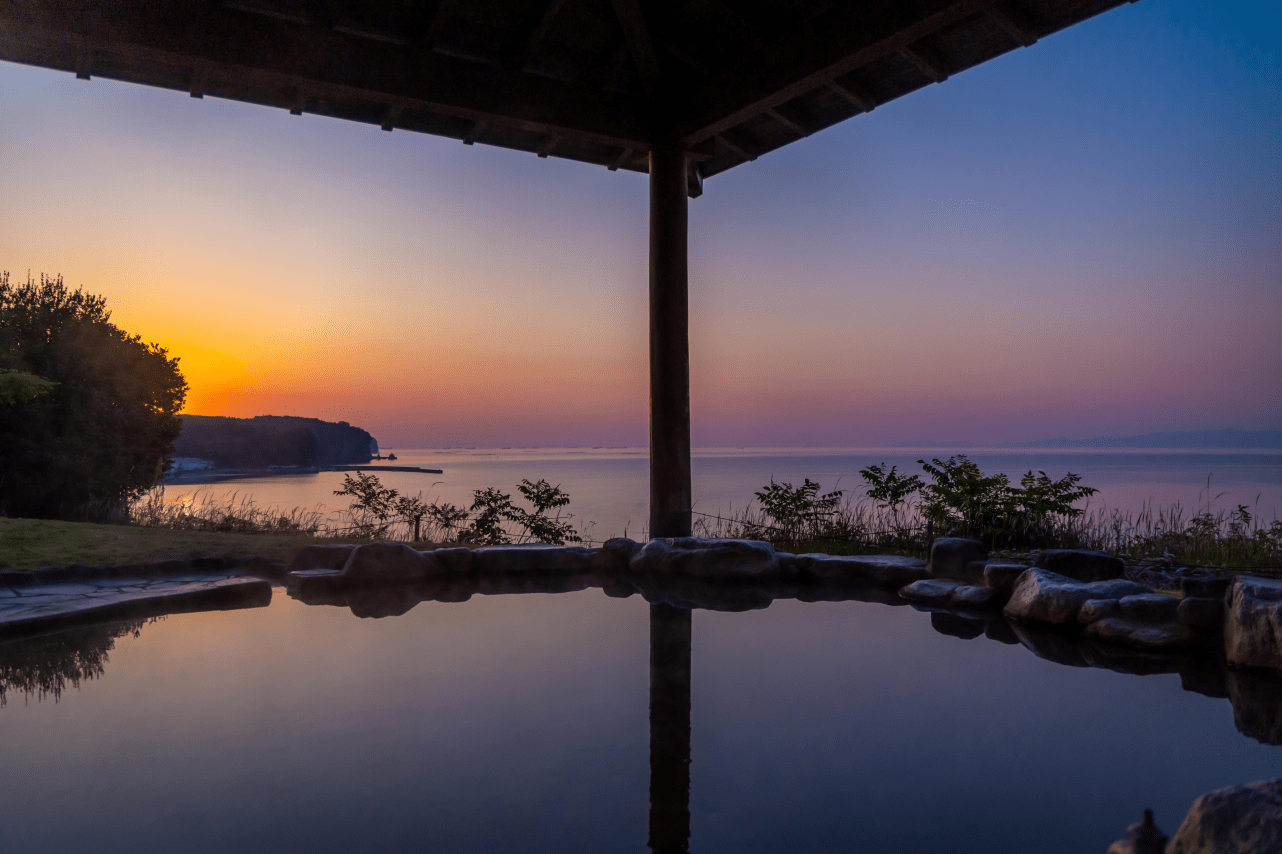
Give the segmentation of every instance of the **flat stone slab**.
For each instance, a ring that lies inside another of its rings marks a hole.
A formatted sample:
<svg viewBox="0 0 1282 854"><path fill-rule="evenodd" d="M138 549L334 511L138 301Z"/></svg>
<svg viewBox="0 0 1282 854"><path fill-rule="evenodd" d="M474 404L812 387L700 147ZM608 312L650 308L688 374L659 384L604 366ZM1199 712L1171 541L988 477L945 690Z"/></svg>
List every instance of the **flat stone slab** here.
<svg viewBox="0 0 1282 854"><path fill-rule="evenodd" d="M930 571L925 561L911 557L891 555L870 555L838 556L813 553L796 556L795 563L798 568L817 579L827 581L846 581L857 580L897 588L929 577Z"/></svg>
<svg viewBox="0 0 1282 854"><path fill-rule="evenodd" d="M184 612L266 606L271 600L271 583L265 580L220 572L196 572L157 578L115 578L0 588L0 625L0 638L36 633L66 624L134 618Z"/></svg>
<svg viewBox="0 0 1282 854"><path fill-rule="evenodd" d="M961 582L949 579L932 578L919 580L900 588L899 595L910 601L931 605L947 605L951 600L956 590L964 586Z"/></svg>

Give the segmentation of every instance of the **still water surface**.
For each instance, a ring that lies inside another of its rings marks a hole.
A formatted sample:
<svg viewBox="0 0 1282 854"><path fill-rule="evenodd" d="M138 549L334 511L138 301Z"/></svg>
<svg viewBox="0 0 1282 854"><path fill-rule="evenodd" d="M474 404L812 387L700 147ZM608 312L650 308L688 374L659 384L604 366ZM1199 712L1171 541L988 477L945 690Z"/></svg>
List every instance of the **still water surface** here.
<svg viewBox="0 0 1282 854"><path fill-rule="evenodd" d="M651 718L652 608L638 596L619 600L592 589L554 595L474 596L464 603L422 602L402 616L362 620L345 608L304 605L277 591L269 608L170 616L116 640L101 677L42 700L11 691L0 713L0 852L645 851L657 824L660 844L688 803L689 849L695 852L1101 852L1149 807L1170 834L1196 796L1218 787L1282 775L1281 751L1238 733L1229 701L1184 691L1176 674L1141 676L1051 664L1018 645L941 635L924 612L874 603L777 601L764 610L736 613L696 610L690 619L689 741ZM20 641L0 645L0 675L31 665ZM690 755L688 793L665 781L686 748ZM668 775L651 788L652 747L668 752Z"/></svg>
<svg viewBox="0 0 1282 854"><path fill-rule="evenodd" d="M741 508L772 478L797 485L809 477L825 489L860 490L859 470L877 462L897 465L900 471L921 472L916 460L966 452L986 472L1005 472L1016 482L1026 470L1044 470L1055 479L1071 471L1083 476L1082 484L1101 489L1089 504L1137 512L1149 501L1157 506L1182 505L1187 516L1208 504L1217 509L1246 504L1267 521L1282 516L1282 452L1083 451L871 448L865 449L697 449L692 464L695 511L716 515ZM402 492L467 506L475 489L496 485L512 494L521 478L559 483L569 494L575 521L597 540L625 534L638 538L648 517L648 455L645 449L501 450L469 451L398 451L396 464L441 469L442 475L384 472L380 480ZM220 498L234 494L251 497L261 506L343 509L348 500L332 494L342 485L342 473L325 473L239 480L201 486L169 486L166 494L171 500L202 493Z"/></svg>

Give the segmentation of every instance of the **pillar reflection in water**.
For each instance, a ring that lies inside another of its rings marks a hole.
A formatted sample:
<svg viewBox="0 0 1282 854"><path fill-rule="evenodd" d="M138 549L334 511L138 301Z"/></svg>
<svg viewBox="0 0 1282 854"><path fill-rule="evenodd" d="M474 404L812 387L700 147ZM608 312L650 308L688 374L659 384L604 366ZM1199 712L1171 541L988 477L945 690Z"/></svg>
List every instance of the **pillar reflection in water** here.
<svg viewBox="0 0 1282 854"><path fill-rule="evenodd" d="M688 851L690 831L689 793L690 777L691 622L691 611L662 604L652 604L650 616L650 825L649 848L657 854L684 853Z"/></svg>

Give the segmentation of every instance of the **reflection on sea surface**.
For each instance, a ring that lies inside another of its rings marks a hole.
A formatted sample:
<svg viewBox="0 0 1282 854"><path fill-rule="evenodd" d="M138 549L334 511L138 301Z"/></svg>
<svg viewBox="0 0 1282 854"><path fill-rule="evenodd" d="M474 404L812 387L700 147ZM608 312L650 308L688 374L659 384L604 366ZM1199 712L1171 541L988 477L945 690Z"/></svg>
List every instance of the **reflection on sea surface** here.
<svg viewBox="0 0 1282 854"><path fill-rule="evenodd" d="M78 689L82 681L97 678L103 675L109 652L114 648L116 639L126 636L138 637L143 626L153 620L132 620L77 628L35 637L0 643L0 706L6 705L10 694L22 693L26 700L51 698L56 702L68 686Z"/></svg>
<svg viewBox="0 0 1282 854"><path fill-rule="evenodd" d="M91 628L0 646L5 689L60 701L9 705L0 714L0 850L55 851L646 850L666 852L807 850L1102 851L1148 805L1164 827L1175 827L1195 796L1224 785L1276 776L1282 727L1282 689L1272 677L1226 670L1213 660L1128 656L1004 623L858 601L758 601L722 594L716 611L600 594L589 579L561 580L564 595L495 596L505 585L369 591L328 607L310 607L281 596L261 610L171 616L160 624ZM709 591L655 588L647 594L689 604Z"/></svg>

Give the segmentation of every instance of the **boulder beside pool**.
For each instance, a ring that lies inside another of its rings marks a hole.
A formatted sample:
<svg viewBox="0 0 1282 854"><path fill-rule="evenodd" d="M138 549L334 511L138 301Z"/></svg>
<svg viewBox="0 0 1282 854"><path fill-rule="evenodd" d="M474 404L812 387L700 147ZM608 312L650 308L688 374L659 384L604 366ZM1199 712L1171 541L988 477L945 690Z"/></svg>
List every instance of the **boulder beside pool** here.
<svg viewBox="0 0 1282 854"><path fill-rule="evenodd" d="M324 570L340 570L345 566L356 546L352 545L311 545L300 549L295 555L288 567L287 574L299 571Z"/></svg>
<svg viewBox="0 0 1282 854"><path fill-rule="evenodd" d="M402 543L374 542L355 547L342 570L342 580L345 585L376 585L396 583L413 583L423 581L429 576L439 574L439 565L430 553L419 552Z"/></svg>
<svg viewBox="0 0 1282 854"><path fill-rule="evenodd" d="M901 588L899 592L900 596L912 602L928 605L946 606L951 600L955 592L963 586L962 582L944 578L930 578L916 581Z"/></svg>
<svg viewBox="0 0 1282 854"><path fill-rule="evenodd" d="M780 574L780 565L772 544L762 541L735 539L663 538L651 540L642 546L630 560L629 567L633 572L686 575L691 577L748 580L764 579Z"/></svg>
<svg viewBox="0 0 1282 854"><path fill-rule="evenodd" d="M1024 564L991 562L985 565L983 573L984 581L986 586L1007 594L1012 591L1018 579L1029 567Z"/></svg>
<svg viewBox="0 0 1282 854"><path fill-rule="evenodd" d="M966 584L952 579L940 578L930 578L914 582L900 589L899 595L912 602L927 606L956 608L962 610L972 610L983 609L999 604L1001 593L991 588Z"/></svg>
<svg viewBox="0 0 1282 854"><path fill-rule="evenodd" d="M823 581L847 582L858 581L896 588L930 577L931 573L925 561L913 557L893 555L830 555L819 553L811 553L796 556L795 566L807 576Z"/></svg>
<svg viewBox="0 0 1282 854"><path fill-rule="evenodd" d="M1072 549L1048 549L1039 553L1033 562L1033 566L1082 582L1105 581L1122 577L1126 567L1121 559L1100 551Z"/></svg>
<svg viewBox="0 0 1282 854"><path fill-rule="evenodd" d="M1119 600L1125 596L1144 594L1147 590L1137 583L1121 579L1085 583L1035 566L1021 575L1003 612L1010 618L1019 621L1052 625L1066 625L1075 624L1082 606L1089 600Z"/></svg>
<svg viewBox="0 0 1282 854"><path fill-rule="evenodd" d="M1179 828L1172 837L1166 849L1166 854L1259 854L1282 851L1282 778L1224 788L1202 795L1193 803Z"/></svg>
<svg viewBox="0 0 1282 854"><path fill-rule="evenodd" d="M1229 587L1224 620L1225 659L1233 666L1282 670L1282 579L1238 575Z"/></svg>
<svg viewBox="0 0 1282 854"><path fill-rule="evenodd" d="M932 542L930 553L930 568L933 576L965 580L968 576L969 566L972 562L981 561L988 557L988 550L981 541L955 537L939 537Z"/></svg>
<svg viewBox="0 0 1282 854"><path fill-rule="evenodd" d="M586 572L593 568L593 560L597 550L587 548L541 544L522 544L490 546L473 549L471 563L473 571L483 574Z"/></svg>

